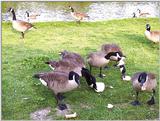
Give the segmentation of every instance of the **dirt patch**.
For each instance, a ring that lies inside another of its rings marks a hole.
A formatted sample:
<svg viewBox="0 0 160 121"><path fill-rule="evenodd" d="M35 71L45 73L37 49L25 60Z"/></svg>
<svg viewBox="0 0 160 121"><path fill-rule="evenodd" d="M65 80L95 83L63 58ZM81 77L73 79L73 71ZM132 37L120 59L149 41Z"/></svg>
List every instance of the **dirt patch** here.
<svg viewBox="0 0 160 121"><path fill-rule="evenodd" d="M82 103L80 103L80 107L86 109L90 109L93 108L89 105Z"/></svg>
<svg viewBox="0 0 160 121"><path fill-rule="evenodd" d="M66 114L70 114L74 112L71 111L71 109L70 105L66 104L67 105L67 109L63 110L58 110L60 109L56 108L56 116L66 117L65 116Z"/></svg>
<svg viewBox="0 0 160 121"><path fill-rule="evenodd" d="M119 104L116 104L114 105L115 107L124 108L128 107L130 105L127 103L123 103Z"/></svg>
<svg viewBox="0 0 160 121"><path fill-rule="evenodd" d="M34 112L30 114L30 118L33 120L52 120L50 116L47 115L51 112L51 107L46 107L48 108L41 109Z"/></svg>

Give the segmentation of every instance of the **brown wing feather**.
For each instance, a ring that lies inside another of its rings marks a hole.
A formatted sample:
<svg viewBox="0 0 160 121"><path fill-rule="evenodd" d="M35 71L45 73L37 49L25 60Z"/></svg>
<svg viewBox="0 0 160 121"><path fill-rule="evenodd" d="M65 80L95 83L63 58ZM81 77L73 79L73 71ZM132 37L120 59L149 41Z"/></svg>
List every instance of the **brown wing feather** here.
<svg viewBox="0 0 160 121"><path fill-rule="evenodd" d="M75 12L74 15L80 17L88 17L88 15L84 13Z"/></svg>
<svg viewBox="0 0 160 121"><path fill-rule="evenodd" d="M107 54L110 52L122 52L121 48L119 46L115 44L105 44L101 46L101 50L105 52Z"/></svg>
<svg viewBox="0 0 160 121"><path fill-rule="evenodd" d="M21 26L25 27L29 29L34 26L35 25L33 25L30 23L23 21L19 21L20 26Z"/></svg>

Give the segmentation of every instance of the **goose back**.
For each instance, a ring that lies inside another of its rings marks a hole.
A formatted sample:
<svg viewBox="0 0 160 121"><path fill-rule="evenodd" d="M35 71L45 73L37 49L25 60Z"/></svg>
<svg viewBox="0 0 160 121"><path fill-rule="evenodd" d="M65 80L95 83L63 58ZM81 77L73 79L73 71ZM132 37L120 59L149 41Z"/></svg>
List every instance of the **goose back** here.
<svg viewBox="0 0 160 121"><path fill-rule="evenodd" d="M110 53L111 52L118 52L122 53L122 51L120 47L116 44L104 44L101 46L101 50L106 54ZM117 58L113 56L112 55L110 59L113 60L117 61Z"/></svg>
<svg viewBox="0 0 160 121"><path fill-rule="evenodd" d="M97 52L93 52L88 55L87 60L88 64L93 66L96 67L104 67L108 62L109 64L109 59L108 61L105 57L106 54L103 52L99 51Z"/></svg>

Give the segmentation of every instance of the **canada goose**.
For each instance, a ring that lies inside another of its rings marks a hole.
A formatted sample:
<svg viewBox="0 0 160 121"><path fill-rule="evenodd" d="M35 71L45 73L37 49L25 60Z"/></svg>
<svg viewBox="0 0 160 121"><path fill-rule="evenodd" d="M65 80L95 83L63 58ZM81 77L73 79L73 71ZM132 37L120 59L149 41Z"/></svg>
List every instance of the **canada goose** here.
<svg viewBox="0 0 160 121"><path fill-rule="evenodd" d="M58 71L62 71L67 73L68 72L72 71L76 72L80 77L81 75L81 71L82 67L80 66L78 66L78 64L72 61L67 59L62 59L64 60L56 61L48 61L44 63L48 64L51 68L53 70Z"/></svg>
<svg viewBox="0 0 160 121"><path fill-rule="evenodd" d="M154 42L155 43L156 43L160 42L160 30L156 31L150 31L151 27L149 24L146 24L146 29L145 34L146 38Z"/></svg>
<svg viewBox="0 0 160 121"><path fill-rule="evenodd" d="M35 28L34 25L33 25L30 23L24 21L18 20L16 18L15 12L13 8L9 8L8 12L11 12L13 16L13 18L12 25L14 29L20 32L21 32L22 36L23 39L24 37L24 32L33 28Z"/></svg>
<svg viewBox="0 0 160 121"><path fill-rule="evenodd" d="M153 92L153 94L151 98L147 103L149 105L155 104L154 95L155 97L155 89L157 84L155 74L151 73L143 72L139 72L137 73L136 73L132 76L131 81L132 79L132 84L133 88L136 92L136 100L131 103L132 105L137 106L135 105L140 105L140 102L138 100L138 95L140 91Z"/></svg>
<svg viewBox="0 0 160 121"><path fill-rule="evenodd" d="M132 16L133 14L133 18L136 18L137 17L135 12L133 12Z"/></svg>
<svg viewBox="0 0 160 121"><path fill-rule="evenodd" d="M32 77L37 78L38 78L44 86L46 86L54 92L56 100L60 110L63 110L67 108L68 107L64 104L61 104L61 101L63 97L61 94L62 93L70 91L78 87L80 83L79 79L80 79L79 75L76 73L72 71L68 73L66 73L58 71L53 71L55 72L42 73L36 74Z"/></svg>
<svg viewBox="0 0 160 121"><path fill-rule="evenodd" d="M104 44L101 46L101 50L106 54L110 53L111 52L118 52L118 53L121 57L124 56L125 57L122 52L122 49L116 44L112 44L114 43L110 44ZM112 56L111 55L110 60L117 61L118 61L118 56Z"/></svg>
<svg viewBox="0 0 160 121"><path fill-rule="evenodd" d="M81 23L79 22L85 18L89 18L89 16L87 14L76 12L75 11L70 5L69 8L71 11L71 13L72 17L76 19L79 24Z"/></svg>
<svg viewBox="0 0 160 121"><path fill-rule="evenodd" d="M28 11L26 11L28 21L29 23L30 19L35 19L38 18L36 17L41 15L38 14L30 15Z"/></svg>
<svg viewBox="0 0 160 121"><path fill-rule="evenodd" d="M142 13L140 9L137 9L139 16L140 17L148 17L146 16L151 14L147 13Z"/></svg>
<svg viewBox="0 0 160 121"><path fill-rule="evenodd" d="M84 67L85 67L85 62L83 58L78 54L73 52L69 52L65 50L59 53L61 56L63 61L63 59L68 59L69 61L69 59L74 62L78 64L79 66Z"/></svg>
<svg viewBox="0 0 160 121"><path fill-rule="evenodd" d="M120 53L118 52L111 52L107 54L105 54L105 53L101 51L96 51L98 52L93 52L88 55L87 60L88 63L90 67L90 71L91 73L92 67L96 67L101 69L100 70L99 77L103 78L102 69L102 67L106 66L106 64L108 64L110 60L110 57L113 56L120 57Z"/></svg>

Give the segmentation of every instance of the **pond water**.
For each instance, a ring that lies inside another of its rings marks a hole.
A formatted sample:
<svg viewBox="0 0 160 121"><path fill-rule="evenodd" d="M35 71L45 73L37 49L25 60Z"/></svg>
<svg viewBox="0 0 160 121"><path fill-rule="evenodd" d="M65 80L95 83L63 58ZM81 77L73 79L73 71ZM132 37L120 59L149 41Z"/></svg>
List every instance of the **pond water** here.
<svg viewBox="0 0 160 121"><path fill-rule="evenodd" d="M11 14L6 12L8 7L13 7L15 10L17 19L24 20L28 21L25 12L28 11L31 15L34 14L41 14L35 20L31 20L31 22L38 22L57 21L72 21L74 20L71 15L68 6L70 5L78 12L82 12L87 14L91 17L90 18L83 21L98 21L114 19L128 18L132 18L133 16L133 12L135 12L137 16L138 14L137 8L138 9L139 9L143 12L148 12L150 15L147 17L160 17L160 2L2 2L2 20L7 21L12 20L12 16Z"/></svg>

